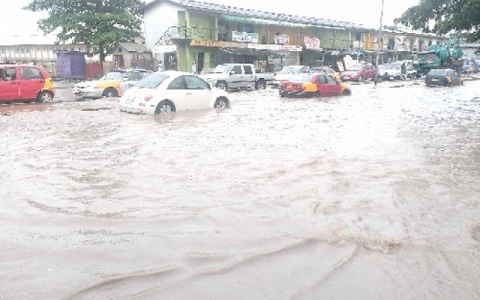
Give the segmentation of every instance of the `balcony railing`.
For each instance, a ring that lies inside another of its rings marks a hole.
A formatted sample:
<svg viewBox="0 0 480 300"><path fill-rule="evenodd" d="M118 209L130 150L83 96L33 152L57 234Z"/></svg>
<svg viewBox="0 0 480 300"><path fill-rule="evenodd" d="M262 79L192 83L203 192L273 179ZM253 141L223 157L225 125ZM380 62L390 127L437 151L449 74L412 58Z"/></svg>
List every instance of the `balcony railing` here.
<svg viewBox="0 0 480 300"><path fill-rule="evenodd" d="M230 42L232 41L232 31L229 30L201 27L171 26L165 32L156 44L157 45L175 45L175 41L182 40L208 40ZM338 38L332 37L322 37L322 47L326 49L344 49L367 50L377 50L379 46L377 42L371 41L353 41L342 38ZM401 50L396 48L389 49L389 44L385 42L381 50ZM265 37L259 38L259 43L264 44L268 43Z"/></svg>
<svg viewBox="0 0 480 300"><path fill-rule="evenodd" d="M174 26L170 26L165 32L162 36L157 43L157 45L173 45L175 40L190 40L194 39L203 40L215 40L215 29L198 27Z"/></svg>

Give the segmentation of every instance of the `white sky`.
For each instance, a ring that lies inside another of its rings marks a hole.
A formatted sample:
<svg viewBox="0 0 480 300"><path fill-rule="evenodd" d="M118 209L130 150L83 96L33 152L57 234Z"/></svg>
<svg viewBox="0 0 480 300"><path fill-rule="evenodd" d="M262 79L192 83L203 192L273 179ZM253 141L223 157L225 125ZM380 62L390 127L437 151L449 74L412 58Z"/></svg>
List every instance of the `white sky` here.
<svg viewBox="0 0 480 300"><path fill-rule="evenodd" d="M316 17L335 20L352 22L376 28L379 27L381 7L382 0L300 0L287 1L275 0L202 0L200 1L254 9L264 11L269 11L303 16ZM2 0L0 11L0 15L3 26L0 32L0 38L4 38L14 36L26 36L34 34L41 35L43 34L36 29L36 21L46 15L43 13L35 13L22 10L22 7L31 2L31 0ZM420 0L384 0L384 24L389 25L393 25L393 19L400 16L406 9L417 4ZM4 24L10 24L7 28ZM153 0L148 0L145 2L150 2Z"/></svg>

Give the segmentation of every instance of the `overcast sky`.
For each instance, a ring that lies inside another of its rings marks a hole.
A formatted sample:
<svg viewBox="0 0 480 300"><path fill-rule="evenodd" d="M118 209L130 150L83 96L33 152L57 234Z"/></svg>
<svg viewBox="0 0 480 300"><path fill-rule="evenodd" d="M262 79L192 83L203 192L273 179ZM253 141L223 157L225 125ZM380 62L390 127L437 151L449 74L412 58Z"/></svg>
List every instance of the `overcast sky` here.
<svg viewBox="0 0 480 300"><path fill-rule="evenodd" d="M253 9L265 11L269 11L303 16L324 18L335 20L352 22L378 28L380 23L381 0L296 0L290 1L268 0L202 0L202 2L218 3L226 5ZM0 11L3 26L0 32L0 38L10 37L16 35L22 36L35 34L40 35L42 34L36 30L36 20L44 16L44 13L35 13L22 10L22 7L31 2L31 0L2 0ZM406 9L417 4L420 0L384 0L384 24L389 25L393 25L393 19L400 16ZM154 0L148 0L145 2L150 2ZM6 23L10 26L5 27Z"/></svg>

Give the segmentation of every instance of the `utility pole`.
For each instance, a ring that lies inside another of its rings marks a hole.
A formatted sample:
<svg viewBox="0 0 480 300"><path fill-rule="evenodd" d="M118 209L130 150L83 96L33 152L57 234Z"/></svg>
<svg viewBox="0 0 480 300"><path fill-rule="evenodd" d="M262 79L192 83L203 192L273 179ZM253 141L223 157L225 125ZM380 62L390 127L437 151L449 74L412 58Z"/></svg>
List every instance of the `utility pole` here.
<svg viewBox="0 0 480 300"><path fill-rule="evenodd" d="M378 38L378 45L376 57L376 71L374 81L375 86L377 85L378 77L379 56L379 54L381 45L382 47L382 42L381 38L382 34L383 20L384 2L384 0L382 0L381 11L380 24Z"/></svg>

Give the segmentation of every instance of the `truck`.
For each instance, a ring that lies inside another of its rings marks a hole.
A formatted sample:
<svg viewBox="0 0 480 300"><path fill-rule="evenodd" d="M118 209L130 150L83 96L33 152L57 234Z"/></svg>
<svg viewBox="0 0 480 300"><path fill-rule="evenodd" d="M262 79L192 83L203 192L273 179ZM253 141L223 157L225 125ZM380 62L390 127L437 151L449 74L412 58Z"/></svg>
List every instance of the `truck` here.
<svg viewBox="0 0 480 300"><path fill-rule="evenodd" d="M413 62L413 66L417 71L417 77L420 77L421 75L425 75L432 69L443 69L450 68L456 70L460 74L463 68L463 59L462 61L463 52L458 44L452 44L442 45L437 43L428 47L426 51L418 52L417 57Z"/></svg>
<svg viewBox="0 0 480 300"><path fill-rule="evenodd" d="M273 74L265 73L256 73L255 67L253 64L233 63L227 63L218 65L212 70L200 76L215 87L226 90L249 89L263 90L269 85L274 85L275 78Z"/></svg>

